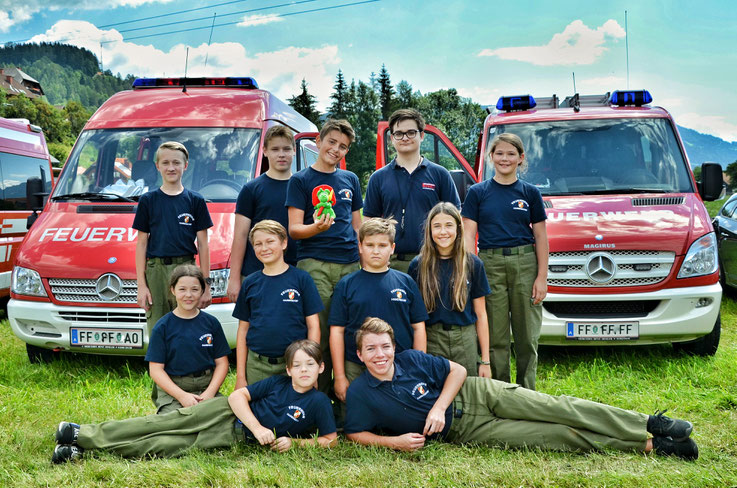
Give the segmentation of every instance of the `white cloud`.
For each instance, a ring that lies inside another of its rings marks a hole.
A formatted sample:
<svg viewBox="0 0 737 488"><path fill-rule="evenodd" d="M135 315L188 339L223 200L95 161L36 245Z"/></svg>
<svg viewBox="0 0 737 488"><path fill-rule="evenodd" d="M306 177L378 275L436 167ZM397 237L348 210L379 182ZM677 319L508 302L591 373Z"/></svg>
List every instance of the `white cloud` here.
<svg viewBox="0 0 737 488"><path fill-rule="evenodd" d="M576 20L567 25L563 32L555 34L547 44L538 46L505 47L494 49L484 49L478 53L478 56L495 56L501 59L525 62L540 66L554 66L587 65L592 64L609 49L604 45L610 41L625 37L625 31L615 20L611 19L595 29L588 28L581 20Z"/></svg>
<svg viewBox="0 0 737 488"><path fill-rule="evenodd" d="M108 10L120 7L137 7L149 3L169 3L175 0L54 0L50 1L38 0L24 0L20 2L16 0L0 0L0 33L8 32L10 28L28 21L37 13L42 12L64 10Z"/></svg>
<svg viewBox="0 0 737 488"><path fill-rule="evenodd" d="M727 121L724 116L712 115L706 115L694 112L680 113L674 114L674 118L679 125L695 130L699 132L709 134L731 142L737 142L737 124Z"/></svg>
<svg viewBox="0 0 737 488"><path fill-rule="evenodd" d="M275 22L280 22L284 20L283 17L276 14L272 14L264 15L257 14L253 15L244 17L242 22L237 24L238 27L246 27L253 26L262 25Z"/></svg>
<svg viewBox="0 0 737 488"><path fill-rule="evenodd" d="M299 86L303 76L308 83L310 93L317 97L321 110L327 106L338 64L341 60L336 45L326 45L317 48L289 47L276 51L249 54L242 44L234 42L190 45L188 64L188 76L253 76L262 88L269 90L284 100L298 93ZM152 46L123 41L123 36L116 30L101 30L88 22L63 20L56 23L44 34L33 37L32 42L55 41L65 38L67 43L88 49L99 57L101 41L104 67L114 73L131 74L142 77L183 76L187 46L178 43L166 52Z"/></svg>
<svg viewBox="0 0 737 488"><path fill-rule="evenodd" d="M490 88L487 86L473 86L464 88L458 87L458 93L464 97L471 98L474 102L485 105L495 105L500 96L505 95L500 88Z"/></svg>

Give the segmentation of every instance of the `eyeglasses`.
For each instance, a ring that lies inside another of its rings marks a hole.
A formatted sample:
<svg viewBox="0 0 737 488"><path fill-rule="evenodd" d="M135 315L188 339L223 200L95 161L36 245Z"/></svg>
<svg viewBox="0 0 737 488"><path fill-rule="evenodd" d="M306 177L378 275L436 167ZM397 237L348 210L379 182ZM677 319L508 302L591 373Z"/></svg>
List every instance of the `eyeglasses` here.
<svg viewBox="0 0 737 488"><path fill-rule="evenodd" d="M416 137L421 131L417 130L409 130L404 132L400 131L392 132L392 137L396 140L402 140L405 136L409 139L412 139Z"/></svg>

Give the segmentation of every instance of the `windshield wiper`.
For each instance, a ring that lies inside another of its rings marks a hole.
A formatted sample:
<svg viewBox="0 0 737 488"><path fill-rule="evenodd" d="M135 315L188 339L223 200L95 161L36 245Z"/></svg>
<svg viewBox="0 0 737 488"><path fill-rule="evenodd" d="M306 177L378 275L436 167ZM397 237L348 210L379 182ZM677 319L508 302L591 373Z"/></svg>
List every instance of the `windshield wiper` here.
<svg viewBox="0 0 737 488"><path fill-rule="evenodd" d="M602 189L598 190L588 190L584 193L589 194L628 194L651 193L667 193L669 192L663 189L643 188L634 188L629 187L625 188Z"/></svg>
<svg viewBox="0 0 737 488"><path fill-rule="evenodd" d="M541 195L544 197L551 196L579 196L584 194L585 193L577 192L571 192L559 191L545 192L541 191Z"/></svg>
<svg viewBox="0 0 737 488"><path fill-rule="evenodd" d="M108 201L112 200L115 201L136 202L133 199L113 193L80 192L54 196L51 199L55 201L60 200L79 200L102 201Z"/></svg>

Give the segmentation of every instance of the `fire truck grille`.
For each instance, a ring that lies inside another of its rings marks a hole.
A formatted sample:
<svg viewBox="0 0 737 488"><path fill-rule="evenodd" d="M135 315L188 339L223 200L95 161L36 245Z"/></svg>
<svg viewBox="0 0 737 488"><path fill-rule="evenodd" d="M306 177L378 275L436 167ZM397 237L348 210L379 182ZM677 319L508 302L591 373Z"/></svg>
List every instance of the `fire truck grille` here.
<svg viewBox="0 0 737 488"><path fill-rule="evenodd" d="M595 319L618 318L634 318L645 317L657 307L660 302L656 300L635 300L631 301L599 301L543 302L543 307L550 313L559 318L584 318Z"/></svg>
<svg viewBox="0 0 737 488"><path fill-rule="evenodd" d="M675 259L675 253L662 251L633 251L611 250L601 251L590 251L560 252L550 254L548 280L548 285L566 287L611 287L644 286L656 284L666 279L672 269Z"/></svg>
<svg viewBox="0 0 737 488"><path fill-rule="evenodd" d="M114 323L125 323L146 324L146 319L145 312L108 312L86 311L82 312L76 311L62 311L58 313L62 319L74 322Z"/></svg>
<svg viewBox="0 0 737 488"><path fill-rule="evenodd" d="M48 280L52 293L57 301L67 302L103 303L126 304L135 304L137 300L137 284L136 280L122 280L122 287L119 295L113 299L109 300L104 300L96 291L97 280L87 279L64 279L52 278Z"/></svg>

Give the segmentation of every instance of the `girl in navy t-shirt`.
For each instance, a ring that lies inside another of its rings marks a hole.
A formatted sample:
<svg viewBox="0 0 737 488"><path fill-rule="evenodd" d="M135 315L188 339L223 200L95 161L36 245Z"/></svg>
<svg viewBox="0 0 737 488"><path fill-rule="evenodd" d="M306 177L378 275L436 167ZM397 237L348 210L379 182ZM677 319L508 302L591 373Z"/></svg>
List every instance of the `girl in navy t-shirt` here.
<svg viewBox="0 0 737 488"><path fill-rule="evenodd" d="M493 178L471 187L463 206L466 248L475 253L475 237L478 230L479 257L483 260L492 293L485 299L490 328L492 374L494 379L511 382L510 361L510 322L514 341L517 370L516 383L534 390L537 365L537 347L542 321L542 301L547 293L548 243L545 222L546 216L542 198L538 188L518 178L518 173L526 169L524 148L521 140L517 135L506 133L497 136L492 140L487 157L493 162L495 172Z"/></svg>
<svg viewBox="0 0 737 488"><path fill-rule="evenodd" d="M214 317L198 308L200 298L204 292L206 283L200 268L190 264L185 264L174 268L170 280L171 293L176 297L177 307L157 322L152 332L145 360L149 362L149 373L154 382L152 399L160 415L182 407L187 407L216 396L228 372L228 355L231 351L219 321Z"/></svg>
<svg viewBox="0 0 737 488"><path fill-rule="evenodd" d="M238 442L255 442L279 452L285 452L294 446L315 445L321 447L331 447L337 443L336 427L330 399L314 388L319 374L324 368L320 347L315 341L301 340L290 344L285 353L287 377L276 376L234 391L228 398L222 397L203 402L189 408L182 408L168 414L109 421L98 424L79 425L69 422L60 422L55 435L57 444L51 462L59 463L82 458L85 449L104 449L126 457L160 456L165 457L177 456L190 449L226 448Z"/></svg>
<svg viewBox="0 0 737 488"><path fill-rule="evenodd" d="M431 209L424 224L424 238L420 253L409 265L408 273L417 283L430 316L427 322L427 352L457 362L465 367L469 376L491 377L489 357L489 331L484 298L490 291L482 261L475 255L466 251L464 244L464 234L460 212L452 203L440 202ZM481 357L479 362L479 347L481 352Z"/></svg>

